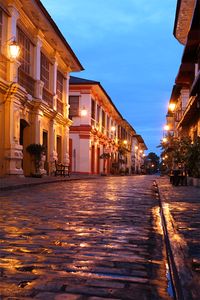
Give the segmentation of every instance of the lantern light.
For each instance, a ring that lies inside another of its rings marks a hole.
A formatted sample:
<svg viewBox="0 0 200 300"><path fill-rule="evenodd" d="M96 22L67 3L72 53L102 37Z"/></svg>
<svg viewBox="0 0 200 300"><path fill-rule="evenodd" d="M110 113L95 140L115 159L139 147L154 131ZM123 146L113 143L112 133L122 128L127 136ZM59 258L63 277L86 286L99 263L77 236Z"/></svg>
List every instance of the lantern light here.
<svg viewBox="0 0 200 300"><path fill-rule="evenodd" d="M83 117L87 116L87 111L84 106L83 109L81 111L80 115Z"/></svg>
<svg viewBox="0 0 200 300"><path fill-rule="evenodd" d="M18 43L14 40L9 44L9 51L10 57L12 60L16 60L19 56L20 52L20 47Z"/></svg>

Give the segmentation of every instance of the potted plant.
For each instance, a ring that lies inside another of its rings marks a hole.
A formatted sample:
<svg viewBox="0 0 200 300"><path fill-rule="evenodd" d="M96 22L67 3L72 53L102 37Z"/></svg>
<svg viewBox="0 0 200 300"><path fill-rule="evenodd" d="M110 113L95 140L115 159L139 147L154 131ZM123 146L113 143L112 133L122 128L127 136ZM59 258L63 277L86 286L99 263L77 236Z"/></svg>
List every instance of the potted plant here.
<svg viewBox="0 0 200 300"><path fill-rule="evenodd" d="M32 176L37 177L41 177L42 175L40 171L40 165L42 154L46 153L45 152L45 147L43 145L34 143L27 146L26 150L32 157L32 159L34 163L34 174L33 172Z"/></svg>

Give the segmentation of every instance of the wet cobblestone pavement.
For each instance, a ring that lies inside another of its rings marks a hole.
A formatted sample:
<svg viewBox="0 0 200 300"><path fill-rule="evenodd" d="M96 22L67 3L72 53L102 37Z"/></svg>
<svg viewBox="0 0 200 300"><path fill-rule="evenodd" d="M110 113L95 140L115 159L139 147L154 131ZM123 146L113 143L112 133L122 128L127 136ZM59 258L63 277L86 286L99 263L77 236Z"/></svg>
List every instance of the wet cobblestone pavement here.
<svg viewBox="0 0 200 300"><path fill-rule="evenodd" d="M158 201L154 198L151 189L153 181L153 176L138 176L133 177L120 177L100 178L88 181L64 182L54 183L12 191L5 191L0 194L1 207L0 214L1 237L0 255L1 259L0 268L0 299L32 299L79 300L121 299L144 300L171 299L167 291L166 266L166 259L160 220Z"/></svg>
<svg viewBox="0 0 200 300"><path fill-rule="evenodd" d="M164 210L165 217L167 222L168 232L176 265L180 279L185 299L191 300L195 299L200 300L200 188L189 186L172 186L169 182L169 178L165 177L157 179Z"/></svg>

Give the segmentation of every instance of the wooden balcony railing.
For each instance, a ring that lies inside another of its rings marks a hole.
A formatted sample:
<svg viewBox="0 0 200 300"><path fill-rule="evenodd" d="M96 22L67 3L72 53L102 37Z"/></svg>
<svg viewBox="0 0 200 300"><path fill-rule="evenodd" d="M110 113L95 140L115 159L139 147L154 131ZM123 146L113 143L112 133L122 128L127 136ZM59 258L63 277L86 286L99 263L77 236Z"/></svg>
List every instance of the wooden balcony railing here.
<svg viewBox="0 0 200 300"><path fill-rule="evenodd" d="M61 114L63 114L63 109L64 107L63 102L57 99L57 112Z"/></svg>
<svg viewBox="0 0 200 300"><path fill-rule="evenodd" d="M22 70L19 67L18 74L18 82L21 86L25 88L28 93L29 94L33 96L34 96L35 81L31 76L27 74Z"/></svg>
<svg viewBox="0 0 200 300"><path fill-rule="evenodd" d="M53 108L53 94L50 92L44 87L43 90L43 100L47 102L50 107Z"/></svg>

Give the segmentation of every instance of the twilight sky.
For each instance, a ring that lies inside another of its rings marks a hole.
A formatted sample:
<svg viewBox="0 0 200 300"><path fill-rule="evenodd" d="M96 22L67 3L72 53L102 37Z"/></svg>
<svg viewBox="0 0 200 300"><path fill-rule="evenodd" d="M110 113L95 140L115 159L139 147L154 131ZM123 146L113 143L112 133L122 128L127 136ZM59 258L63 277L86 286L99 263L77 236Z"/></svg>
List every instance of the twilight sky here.
<svg viewBox="0 0 200 300"><path fill-rule="evenodd" d="M86 70L72 75L88 79L99 81L107 92L123 116L143 138L148 148L148 152L155 152L159 155L159 150L156 146L161 142L168 102L181 59L183 47L173 36L173 30L176 6L176 0L71 0L42 0L42 2L56 23L83 66Z"/></svg>

